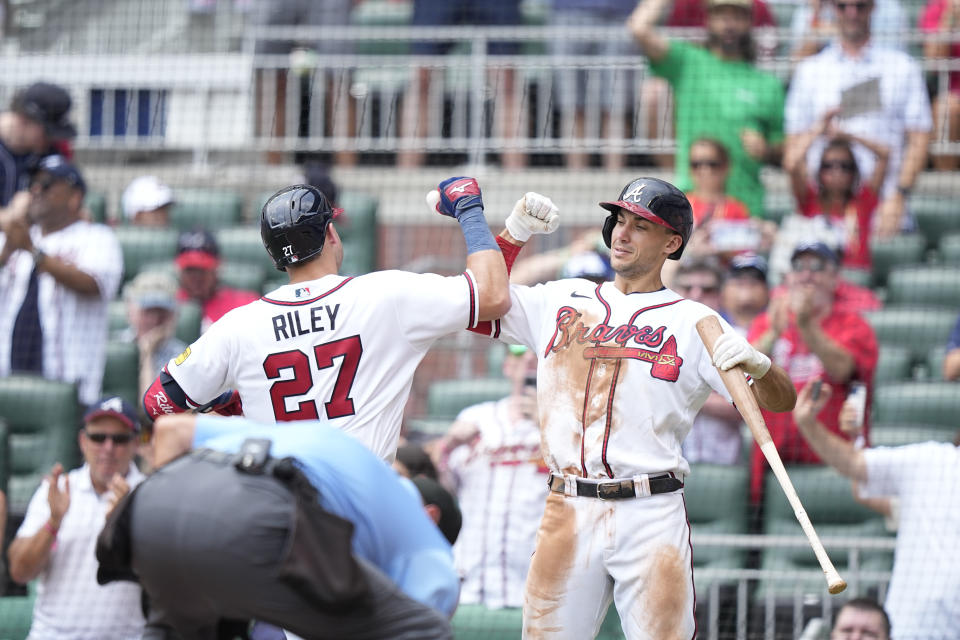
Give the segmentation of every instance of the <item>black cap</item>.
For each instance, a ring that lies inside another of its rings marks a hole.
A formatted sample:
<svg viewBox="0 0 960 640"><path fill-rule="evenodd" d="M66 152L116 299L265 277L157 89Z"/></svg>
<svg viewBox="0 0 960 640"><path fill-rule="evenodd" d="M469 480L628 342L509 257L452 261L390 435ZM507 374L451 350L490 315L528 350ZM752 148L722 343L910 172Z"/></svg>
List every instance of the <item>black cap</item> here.
<svg viewBox="0 0 960 640"><path fill-rule="evenodd" d="M74 138L78 132L67 116L72 104L69 94L61 86L44 82L38 82L18 91L14 96L9 109L43 125L48 136L55 139L65 139Z"/></svg>
<svg viewBox="0 0 960 640"><path fill-rule="evenodd" d="M729 277L749 276L765 283L767 282L768 267L767 262L762 256L752 253L744 253L734 256L731 260L728 273Z"/></svg>
<svg viewBox="0 0 960 640"><path fill-rule="evenodd" d="M75 165L71 164L64 156L56 154L43 157L34 170L35 173L40 172L48 173L56 178L65 182L84 193L86 192L86 185L82 175Z"/></svg>
<svg viewBox="0 0 960 640"><path fill-rule="evenodd" d="M219 248L213 233L201 227L193 230L183 232L178 236L177 247L177 256L175 260L178 267L185 268L216 269L219 264Z"/></svg>
<svg viewBox="0 0 960 640"><path fill-rule="evenodd" d="M810 253L818 255L835 264L839 264L839 258L835 251L823 242L802 242L795 246L791 256L791 261L796 259L799 256L805 253Z"/></svg>
<svg viewBox="0 0 960 640"><path fill-rule="evenodd" d="M420 475L426 476L433 480L437 480L438 476L436 468L428 454L420 446L408 444L397 447L396 460L402 464L407 470L411 478Z"/></svg>
<svg viewBox="0 0 960 640"><path fill-rule="evenodd" d="M432 504L437 506L441 513L440 519L437 525L441 532L451 545L455 543L460 531L462 523L462 515L455 498L436 481L421 475L411 478L421 495L424 505Z"/></svg>
<svg viewBox="0 0 960 640"><path fill-rule="evenodd" d="M140 432L140 422L136 412L131 405L118 396L109 396L102 399L89 407L84 415L83 420L85 424L95 419L102 417L111 417L116 419L133 432Z"/></svg>

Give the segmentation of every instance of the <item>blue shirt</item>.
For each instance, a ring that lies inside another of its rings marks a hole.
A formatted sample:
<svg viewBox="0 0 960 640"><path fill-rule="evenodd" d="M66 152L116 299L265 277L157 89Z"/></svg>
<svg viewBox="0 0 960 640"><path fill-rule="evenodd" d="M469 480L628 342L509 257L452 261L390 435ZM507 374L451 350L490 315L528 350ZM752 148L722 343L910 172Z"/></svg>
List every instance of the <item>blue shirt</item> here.
<svg viewBox="0 0 960 640"><path fill-rule="evenodd" d="M271 439L271 455L277 458L294 457L319 494L321 506L355 525L353 548L358 556L372 563L387 575L409 596L448 615L453 613L459 597L459 576L454 568L450 545L426 514L418 494L405 488L396 472L356 440L341 431L322 422L306 421L261 425L242 418L224 418L202 415L197 417L193 445L236 454L245 439L255 437Z"/></svg>
<svg viewBox="0 0 960 640"><path fill-rule="evenodd" d="M947 343L947 351L954 350L952 349L960 348L960 318L959 316L957 321L951 333Z"/></svg>

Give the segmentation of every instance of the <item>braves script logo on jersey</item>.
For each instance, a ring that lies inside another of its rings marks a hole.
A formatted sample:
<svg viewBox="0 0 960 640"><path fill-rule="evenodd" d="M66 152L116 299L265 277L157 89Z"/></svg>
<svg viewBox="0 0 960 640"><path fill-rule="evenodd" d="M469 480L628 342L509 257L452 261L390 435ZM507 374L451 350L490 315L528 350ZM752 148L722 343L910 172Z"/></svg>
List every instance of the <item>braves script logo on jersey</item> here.
<svg viewBox="0 0 960 640"><path fill-rule="evenodd" d="M562 307L558 312L555 332L547 350L547 354L565 349L574 341L580 344L613 342L616 346L597 346L584 348L584 358L631 358L651 363L651 377L673 382L678 379L683 360L677 354L676 339L671 335L664 341L665 325L655 329L648 325L641 328L631 324L624 324L614 327L601 322L592 327L583 323L580 319L583 315L572 307ZM658 351L625 346L631 340L639 345L652 348L663 347Z"/></svg>

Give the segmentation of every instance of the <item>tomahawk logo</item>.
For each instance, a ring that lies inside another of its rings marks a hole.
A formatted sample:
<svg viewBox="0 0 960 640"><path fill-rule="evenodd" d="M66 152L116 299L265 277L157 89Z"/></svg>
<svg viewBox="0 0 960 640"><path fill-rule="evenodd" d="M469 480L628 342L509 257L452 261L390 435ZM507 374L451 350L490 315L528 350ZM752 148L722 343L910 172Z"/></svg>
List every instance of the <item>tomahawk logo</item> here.
<svg viewBox="0 0 960 640"><path fill-rule="evenodd" d="M642 192L646 185L643 184L636 185L629 191L622 196L623 200L635 202L639 202Z"/></svg>
<svg viewBox="0 0 960 640"><path fill-rule="evenodd" d="M448 190L449 192L458 193L464 193L469 183L463 183L462 185L450 187Z"/></svg>

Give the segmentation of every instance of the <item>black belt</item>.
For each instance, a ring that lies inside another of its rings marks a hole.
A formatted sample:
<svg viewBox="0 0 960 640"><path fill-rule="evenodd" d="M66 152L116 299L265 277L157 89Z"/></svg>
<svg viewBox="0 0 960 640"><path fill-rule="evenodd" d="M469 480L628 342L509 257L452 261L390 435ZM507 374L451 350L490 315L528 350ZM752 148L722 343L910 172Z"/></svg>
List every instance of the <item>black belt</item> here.
<svg viewBox="0 0 960 640"><path fill-rule="evenodd" d="M645 490L637 491L637 483L633 479L599 482L590 482L579 478L575 480L577 496L597 498L602 500L634 498L640 496L647 495ZM685 483L668 473L648 478L649 488L649 495L673 492L683 488ZM552 492L565 493L565 481L563 476L551 475L547 484Z"/></svg>

